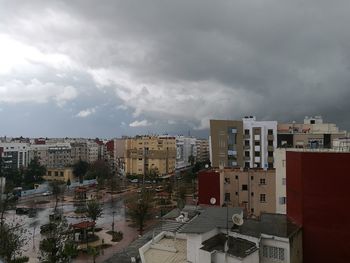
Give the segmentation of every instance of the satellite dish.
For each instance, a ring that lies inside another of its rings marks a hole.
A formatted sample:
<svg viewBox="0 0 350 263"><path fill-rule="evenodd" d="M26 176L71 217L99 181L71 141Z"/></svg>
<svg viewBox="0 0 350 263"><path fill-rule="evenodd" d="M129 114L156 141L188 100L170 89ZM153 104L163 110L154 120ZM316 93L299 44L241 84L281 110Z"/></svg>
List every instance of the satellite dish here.
<svg viewBox="0 0 350 263"><path fill-rule="evenodd" d="M236 225L241 226L243 223L243 215L242 213L240 214L233 214L232 219L232 220L235 226Z"/></svg>
<svg viewBox="0 0 350 263"><path fill-rule="evenodd" d="M216 204L216 198L212 197L210 200L210 202L212 205Z"/></svg>
<svg viewBox="0 0 350 263"><path fill-rule="evenodd" d="M209 167L208 163L207 165L206 163L205 168L208 169Z"/></svg>

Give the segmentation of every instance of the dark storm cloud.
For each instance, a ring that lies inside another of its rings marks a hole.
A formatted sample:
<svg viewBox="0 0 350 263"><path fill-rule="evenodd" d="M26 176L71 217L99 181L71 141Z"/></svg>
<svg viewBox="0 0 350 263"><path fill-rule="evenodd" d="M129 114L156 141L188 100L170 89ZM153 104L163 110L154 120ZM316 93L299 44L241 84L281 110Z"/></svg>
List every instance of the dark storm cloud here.
<svg viewBox="0 0 350 263"><path fill-rule="evenodd" d="M276 119L280 121L300 120L306 115L323 115L330 121L338 122L345 128L350 128L350 121L345 117L349 111L350 88L350 58L349 53L350 34L346 27L350 22L349 10L350 1L297 1L258 0L248 1L155 1L84 1L38 1L24 2L20 1L1 2L0 17L0 32L20 42L34 47L44 54L64 54L65 67L56 66L56 58L43 58L39 65L47 69L36 71L36 78L44 81L48 68L67 77L62 80L54 80L55 84L62 86L69 85L75 88L80 95L88 87L91 92L105 92L114 94L120 105L119 114L125 116L125 108L134 112L128 121L123 118L124 127L144 129L157 122L162 129L176 130L185 123L189 126L201 129L208 127L208 118L240 118L245 115L256 115L261 119ZM0 81L23 74L31 80L29 66L14 75L14 71L1 75L0 63ZM76 75L80 75L86 85L82 86L72 81ZM97 102L81 110L93 109L101 102ZM100 109L95 114L108 114ZM95 85L95 90L90 90Z"/></svg>

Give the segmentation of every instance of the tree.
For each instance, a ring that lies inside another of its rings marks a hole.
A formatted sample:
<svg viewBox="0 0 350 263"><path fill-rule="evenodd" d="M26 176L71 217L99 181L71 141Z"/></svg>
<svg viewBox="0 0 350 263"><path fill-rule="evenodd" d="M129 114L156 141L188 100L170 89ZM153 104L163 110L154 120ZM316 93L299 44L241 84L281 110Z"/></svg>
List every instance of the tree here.
<svg viewBox="0 0 350 263"><path fill-rule="evenodd" d="M40 247L39 245L40 252L39 261L45 263L67 263L71 261L72 256L76 255L76 247L72 239L71 240L70 230L66 221L67 220L63 220L51 224L55 224L55 227L50 228L50 230L46 233L46 237L40 241Z"/></svg>
<svg viewBox="0 0 350 263"><path fill-rule="evenodd" d="M10 225L3 222L0 226L0 257L4 259L5 261L9 263L21 261L22 262L26 262L25 259L21 257L22 253L22 248L26 241L26 235L24 234L25 230L18 224L14 225Z"/></svg>
<svg viewBox="0 0 350 263"><path fill-rule="evenodd" d="M27 168L24 172L24 183L28 186L32 186L33 183L42 182L43 180L43 178L42 178L45 174L46 173L46 169L45 166L41 165L38 157L33 157L35 158L31 160Z"/></svg>
<svg viewBox="0 0 350 263"><path fill-rule="evenodd" d="M11 184L12 183L6 183L5 190L3 194L0 198L0 224L3 225L4 221L4 216L6 211L10 209L11 207L15 205L18 199L18 197L14 196L11 191L12 191L13 187Z"/></svg>
<svg viewBox="0 0 350 263"><path fill-rule="evenodd" d="M191 166L193 166L195 162L195 157L192 155L191 154L188 158L188 162L189 162Z"/></svg>
<svg viewBox="0 0 350 263"><path fill-rule="evenodd" d="M103 208L97 200L93 199L94 200L90 200L87 204L87 217L88 217L95 222L100 216L101 218ZM94 226L93 228L93 235L94 233Z"/></svg>
<svg viewBox="0 0 350 263"><path fill-rule="evenodd" d="M79 182L82 183L83 183L84 177L88 170L89 166L89 164L87 162L80 160L74 164L73 165L73 174L77 177L79 178Z"/></svg>
<svg viewBox="0 0 350 263"><path fill-rule="evenodd" d="M55 198L55 204L54 211L56 214L59 199L62 194L63 196L64 190L63 185L64 187L64 182L59 181L55 180L50 182L49 185Z"/></svg>
<svg viewBox="0 0 350 263"><path fill-rule="evenodd" d="M127 205L128 211L128 213L132 220L136 223L139 228L139 231L142 236L143 229L146 221L152 215L151 211L153 207L153 203L152 196L148 193L144 192L141 197L140 199L136 198L134 198L130 199Z"/></svg>

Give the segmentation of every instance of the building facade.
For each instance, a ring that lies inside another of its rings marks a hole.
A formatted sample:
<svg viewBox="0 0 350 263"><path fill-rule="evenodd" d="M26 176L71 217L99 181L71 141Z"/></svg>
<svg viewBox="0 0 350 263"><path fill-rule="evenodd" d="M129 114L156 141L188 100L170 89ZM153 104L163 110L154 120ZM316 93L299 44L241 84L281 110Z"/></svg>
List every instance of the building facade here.
<svg viewBox="0 0 350 263"><path fill-rule="evenodd" d="M305 117L304 123L295 123L295 122L283 124L278 124L278 128L277 143L278 147L297 148L332 148L332 143L335 139L344 137L348 136L346 131L341 131L335 124L331 123L324 123L321 116L316 116L314 117Z"/></svg>
<svg viewBox="0 0 350 263"><path fill-rule="evenodd" d="M257 168L274 168L274 163L273 154L274 150L277 146L277 121L256 121L255 116L250 116L238 121L220 120L210 120L210 148L211 162L213 167L234 167Z"/></svg>
<svg viewBox="0 0 350 263"><path fill-rule="evenodd" d="M180 170L185 168L191 166L191 163L190 158L193 158L193 162L196 160L197 156L197 151L196 138L180 136L177 136L176 139L176 170Z"/></svg>
<svg viewBox="0 0 350 263"><path fill-rule="evenodd" d="M198 179L198 200L199 204L223 206L226 202L230 207L240 207L244 209L247 214L257 216L264 212L272 213L276 213L276 193L275 189L276 177L274 169L265 170L261 169L243 169L225 168L227 169L215 170L206 170L199 172ZM215 198L215 204L211 203L212 198Z"/></svg>
<svg viewBox="0 0 350 263"><path fill-rule="evenodd" d="M205 162L209 160L210 159L209 150L209 143L208 139L198 139L196 140L197 156L196 161L199 162Z"/></svg>
<svg viewBox="0 0 350 263"><path fill-rule="evenodd" d="M176 153L176 141L175 137L169 136L138 136L134 138L129 138L125 140L125 170L126 174L144 175L152 171L156 172L159 176L163 176L171 174L175 171Z"/></svg>
<svg viewBox="0 0 350 263"><path fill-rule="evenodd" d="M73 169L68 167L64 167L66 168L48 168L46 172L45 176L43 176L44 179L50 181L62 181L67 182L68 180L72 182L76 181L73 173Z"/></svg>
<svg viewBox="0 0 350 263"><path fill-rule="evenodd" d="M350 177L348 172L350 160L350 153L339 152L301 151L291 151L286 152L287 197L287 216L303 228L303 255L304 263L319 262L335 262L333 263L347 262L350 258L349 242L350 238L350 213L346 206L350 203L349 187L350 183Z"/></svg>
<svg viewBox="0 0 350 263"><path fill-rule="evenodd" d="M5 167L10 168L17 169L21 167L27 167L28 164L30 160L29 155L30 144L28 143L14 142L0 142L0 157L4 158L3 159L3 162Z"/></svg>

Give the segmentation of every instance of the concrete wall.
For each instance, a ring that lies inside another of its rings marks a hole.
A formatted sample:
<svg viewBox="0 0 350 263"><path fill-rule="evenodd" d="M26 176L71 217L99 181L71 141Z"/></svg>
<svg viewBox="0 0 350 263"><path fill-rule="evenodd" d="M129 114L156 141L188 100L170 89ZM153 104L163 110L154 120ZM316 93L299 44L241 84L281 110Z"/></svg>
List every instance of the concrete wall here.
<svg viewBox="0 0 350 263"><path fill-rule="evenodd" d="M276 261L275 259L267 258L263 257L263 253L262 253L264 244L266 246L274 247L281 248L285 249L284 250L284 257L285 259L283 261L279 260L276 262L283 263L296 263L290 261L290 248L288 239L284 240L279 240L274 237L272 238L261 238L260 245L260 262L263 263L275 263Z"/></svg>
<svg viewBox="0 0 350 263"><path fill-rule="evenodd" d="M200 234L187 234L187 260L194 263L201 263L200 250L201 252L200 248L202 247L202 243L212 237L219 233L219 230L216 228L206 233Z"/></svg>

